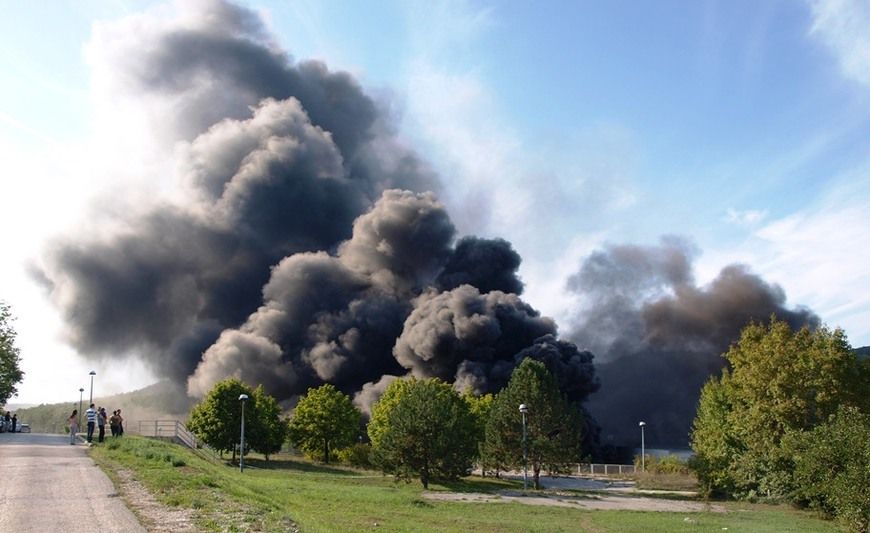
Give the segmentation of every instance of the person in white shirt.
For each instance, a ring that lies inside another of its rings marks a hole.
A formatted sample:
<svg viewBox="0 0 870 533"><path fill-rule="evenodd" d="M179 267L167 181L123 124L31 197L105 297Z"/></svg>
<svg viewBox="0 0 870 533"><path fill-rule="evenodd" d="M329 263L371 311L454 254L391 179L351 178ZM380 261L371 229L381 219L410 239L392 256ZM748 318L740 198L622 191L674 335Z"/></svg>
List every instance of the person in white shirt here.
<svg viewBox="0 0 870 533"><path fill-rule="evenodd" d="M97 416L97 412L92 402L86 412L87 426L87 434L86 441L91 444L96 424Z"/></svg>

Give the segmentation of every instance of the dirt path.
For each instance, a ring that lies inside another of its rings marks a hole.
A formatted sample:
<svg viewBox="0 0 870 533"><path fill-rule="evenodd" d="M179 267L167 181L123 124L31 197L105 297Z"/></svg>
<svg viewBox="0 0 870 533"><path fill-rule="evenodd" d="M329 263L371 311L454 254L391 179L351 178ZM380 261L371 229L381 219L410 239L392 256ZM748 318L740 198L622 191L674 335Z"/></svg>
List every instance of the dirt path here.
<svg viewBox="0 0 870 533"><path fill-rule="evenodd" d="M622 495L612 495L600 494L579 496L572 494L546 493L526 495L520 492L512 491L506 491L496 494L472 493L455 493L427 492L422 493L425 498L440 501L461 501L475 503L520 503L530 505L555 506L587 509L674 512L725 512L725 507L698 502Z"/></svg>

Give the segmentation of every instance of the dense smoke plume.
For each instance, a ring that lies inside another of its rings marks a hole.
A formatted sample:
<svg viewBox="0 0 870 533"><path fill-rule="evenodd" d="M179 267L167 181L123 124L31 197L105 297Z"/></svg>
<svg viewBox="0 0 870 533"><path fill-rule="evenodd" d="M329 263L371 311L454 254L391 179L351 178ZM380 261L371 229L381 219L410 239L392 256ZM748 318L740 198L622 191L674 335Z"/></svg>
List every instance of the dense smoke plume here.
<svg viewBox="0 0 870 533"><path fill-rule="evenodd" d="M739 266L727 267L710 285L699 288L691 277L692 247L670 238L657 247L610 246L588 258L569 285L581 304L568 341L557 336L556 324L521 299L520 257L507 241L469 236L459 239L445 207L437 200L438 182L425 163L399 140L387 103L373 100L352 76L315 61L296 62L277 46L256 13L220 0L201 0L183 4L174 19L145 15L99 26L89 51L101 85L146 107L154 125L154 136L172 153L183 191L172 200L155 200L102 226L98 237L85 233L60 239L46 256L39 274L63 314L71 344L84 355L101 358L139 356L194 397L203 396L216 381L234 375L288 402L317 384L333 382L365 411L391 381L406 375L441 378L479 393L499 391L524 356L542 360L555 375L566 395L575 402L589 399L604 428L604 444L633 442L638 420L645 419L653 444L684 443L701 384L724 364L720 356L749 320L765 320L773 313L795 325L818 323L810 311L785 309L783 292Z"/></svg>
<svg viewBox="0 0 870 533"><path fill-rule="evenodd" d="M168 123L166 130L154 130L176 146L186 198L142 207L140 214L122 215L108 236L66 238L55 245L44 261L43 277L64 315L70 341L80 353L106 358L134 352L145 356L157 373L182 381L194 370L202 354L224 329L238 326L262 303L262 286L269 280L270 268L288 255L301 251L330 250L349 237L353 221L389 188L416 190L438 189L433 175L412 152L403 147L389 126L389 116L348 73L332 72L320 62L295 63L274 45L256 13L218 0L184 4L176 19L158 19L145 14L99 28L90 48L99 72L112 73L110 87L152 108L154 124Z"/></svg>
<svg viewBox="0 0 870 533"><path fill-rule="evenodd" d="M255 13L220 0L205 0L181 5L174 20L145 15L99 27L90 51L103 85L144 104L153 117L154 133L172 147L183 186L181 199L159 201L118 217L115 226L98 237L68 237L59 241L47 256L41 274L64 315L71 343L84 355L108 358L135 354L198 398L220 380L234 375L284 400L291 400L312 386L328 382L353 395L365 410L391 379L401 376L438 377L484 393L504 386L520 352L541 353L554 371L585 376L585 383L594 384L593 368L568 348L564 361L553 359L556 325L519 298L523 286L517 275L520 257L505 240L468 237L459 240L444 206L436 199L437 181L420 159L397 139L386 104L371 99L348 73L333 72L320 62L295 62L279 49Z"/></svg>
<svg viewBox="0 0 870 533"><path fill-rule="evenodd" d="M581 302L582 310L568 338L596 354L602 393L591 397L589 408L601 425L603 444L629 444L639 440L638 421L645 420L648 443L654 446L685 446L702 384L725 365L722 355L739 337L740 330L751 321L766 321L774 314L794 327L818 325L819 319L808 309L789 309L785 307L785 295L781 288L767 283L741 265L728 266L708 285L699 288L692 275L693 247L677 238L666 238L657 246L611 245L589 256L568 284Z"/></svg>

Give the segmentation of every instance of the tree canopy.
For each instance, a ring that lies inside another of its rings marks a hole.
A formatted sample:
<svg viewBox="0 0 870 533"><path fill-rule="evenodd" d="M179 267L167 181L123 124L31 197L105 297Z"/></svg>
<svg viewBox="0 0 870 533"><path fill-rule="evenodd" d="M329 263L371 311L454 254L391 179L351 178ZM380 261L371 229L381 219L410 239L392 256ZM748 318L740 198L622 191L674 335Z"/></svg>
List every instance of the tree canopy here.
<svg viewBox="0 0 870 533"><path fill-rule="evenodd" d="M252 449L263 454L268 462L270 455L280 451L283 444L287 439L288 431L288 424L281 416L281 409L275 398L265 393L264 387L260 384L253 392L254 415L250 443Z"/></svg>
<svg viewBox="0 0 870 533"><path fill-rule="evenodd" d="M300 400L289 423L289 436L291 444L310 455L320 455L324 463L328 463L332 452L355 444L360 427L361 414L349 397L330 384L325 384L319 387L310 389Z"/></svg>
<svg viewBox="0 0 870 533"><path fill-rule="evenodd" d="M793 498L800 504L816 509L829 516L838 518L851 531L866 533L870 528L870 415L860 412L856 407L842 407L827 422L811 430L792 433L785 438L783 443L786 450L794 459L794 487Z"/></svg>
<svg viewBox="0 0 870 533"><path fill-rule="evenodd" d="M437 379L429 379L418 381L408 381L394 389L394 395L389 398L390 408L372 451L375 462L381 466L385 473L392 473L399 479L419 478L424 488L428 488L430 480L437 479L451 480L467 474L471 468L477 445L475 420L469 409L468 405L450 385Z"/></svg>
<svg viewBox="0 0 870 533"><path fill-rule="evenodd" d="M507 386L495 397L485 429L484 455L486 463L502 467L523 468L523 454L522 415L519 410L521 403L528 407L526 423L527 430L526 440L528 463L532 470L535 488L540 488L539 476L541 468L545 466L555 469L561 465L579 460L583 425L583 418L578 406L567 401L561 393L556 380L543 363L527 357L516 367Z"/></svg>
<svg viewBox="0 0 870 533"><path fill-rule="evenodd" d="M407 379L397 379L388 385L379 399L372 407L371 417L367 426L367 433L373 447L377 447L380 443L382 435L385 433L389 425L389 417L392 410L398 403L401 398L410 388L416 381L415 377Z"/></svg>
<svg viewBox="0 0 870 533"><path fill-rule="evenodd" d="M806 327L794 332L786 322L772 318L768 324L751 324L742 331L740 339L725 355L730 367L718 378L712 379L703 389L691 437L696 456L695 463L702 484L710 492L720 492L739 497L771 496L786 497L792 489L793 458L781 445L784 437L790 433L812 429L828 420L841 405L860 407L867 405L866 368L858 362L842 330L830 330L824 327L812 331Z"/></svg>
<svg viewBox="0 0 870 533"><path fill-rule="evenodd" d="M217 383L201 401L191 411L187 425L199 438L209 446L220 452L232 451L234 460L236 445L240 442L242 405L239 399L241 394L246 394L248 398L245 403L245 438L247 446L267 456L279 450L286 436L286 426L280 417L280 408L274 398L266 394L260 385L255 391L236 378L230 378Z"/></svg>
<svg viewBox="0 0 870 533"><path fill-rule="evenodd" d="M17 394L17 384L22 381L24 373L20 368L20 350L15 344L17 334L12 325L14 319L10 306L6 303L0 300L0 405L4 404L13 396Z"/></svg>

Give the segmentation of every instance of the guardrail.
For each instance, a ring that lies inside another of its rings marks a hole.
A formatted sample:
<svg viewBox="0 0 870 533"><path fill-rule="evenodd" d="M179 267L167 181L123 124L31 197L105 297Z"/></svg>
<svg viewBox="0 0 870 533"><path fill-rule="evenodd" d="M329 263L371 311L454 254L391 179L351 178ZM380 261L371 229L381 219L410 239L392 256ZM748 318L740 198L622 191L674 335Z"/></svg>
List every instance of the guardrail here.
<svg viewBox="0 0 870 533"><path fill-rule="evenodd" d="M608 464L586 463L577 464L576 473L578 475L600 475L604 476L633 474L636 473L636 467L632 464Z"/></svg>
<svg viewBox="0 0 870 533"><path fill-rule="evenodd" d="M179 420L143 420L138 422L138 433L143 436L150 437L167 438L172 439L192 449L196 450L198 446L198 442L196 436L190 431Z"/></svg>

